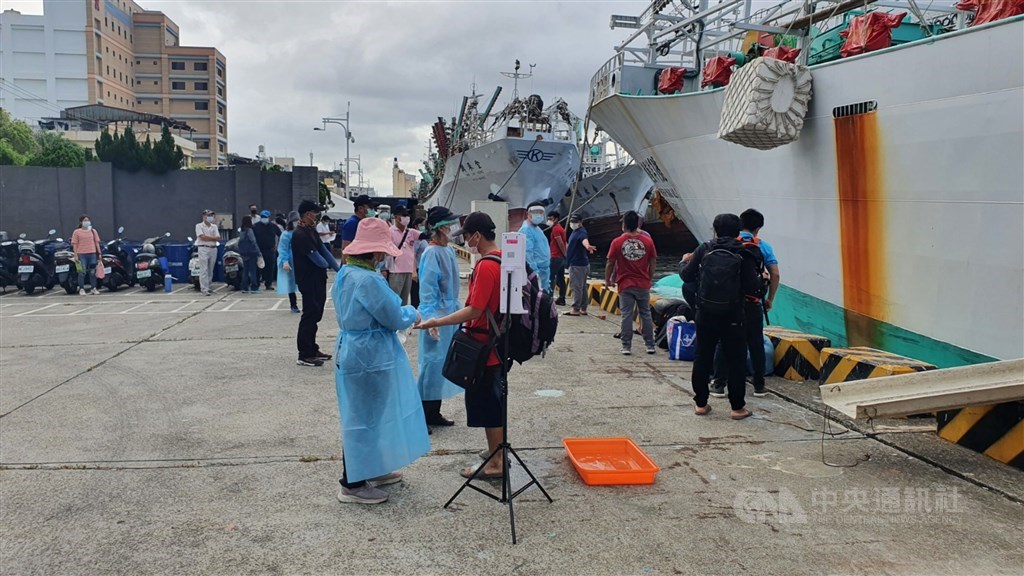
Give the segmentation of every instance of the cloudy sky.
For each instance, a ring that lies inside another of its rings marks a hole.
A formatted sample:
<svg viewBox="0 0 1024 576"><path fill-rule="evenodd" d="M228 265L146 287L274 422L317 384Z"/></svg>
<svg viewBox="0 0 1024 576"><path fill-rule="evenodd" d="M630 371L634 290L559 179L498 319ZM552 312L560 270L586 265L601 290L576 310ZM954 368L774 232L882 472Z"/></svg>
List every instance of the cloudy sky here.
<svg viewBox="0 0 1024 576"><path fill-rule="evenodd" d="M360 155L365 177L381 196L391 194L391 159L396 156L404 169L415 173L424 157L430 124L439 116L451 117L475 80L478 91L489 95L497 84L505 87L499 105L512 93L511 81L498 73L512 70L515 60L537 65L534 78L524 81L519 91L540 93L547 104L562 96L579 116L584 116L590 77L613 53L613 46L628 36L628 30L609 30L610 14L639 15L649 1L438 1L164 0L137 0L144 9L163 11L180 26L182 45L216 46L228 59L229 150L245 156L255 156L258 144L265 144L269 155L295 157L297 164L308 165L310 151L319 167L330 168L346 156L342 128L330 125L327 132L313 132L322 117L344 115L346 102L351 100L352 157ZM42 1L3 0L3 7L27 13L42 13Z"/></svg>

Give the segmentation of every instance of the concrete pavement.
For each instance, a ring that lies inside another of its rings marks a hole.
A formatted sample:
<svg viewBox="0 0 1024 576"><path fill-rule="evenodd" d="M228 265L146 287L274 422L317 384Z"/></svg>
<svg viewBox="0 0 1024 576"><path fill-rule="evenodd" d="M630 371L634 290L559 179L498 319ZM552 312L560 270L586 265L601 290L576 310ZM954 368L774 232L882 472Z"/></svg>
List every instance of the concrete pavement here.
<svg viewBox="0 0 1024 576"><path fill-rule="evenodd" d="M0 571L4 574L299 574L1020 574L1024 568L1024 507L1013 488L1020 473L923 433L921 420L894 421L877 435L856 423L828 421L830 436L821 435L826 422L814 406L816 384L769 383L779 394L747 399L756 416L740 423L728 419L728 402L714 398L711 417L695 417L690 406L689 363L668 361L666 354L619 356L616 318L562 318L557 342L547 357L515 367L511 376L510 431L512 443L555 500L551 505L533 488L515 501L519 545L510 545L507 509L474 492L464 492L449 510L441 507L460 485L457 469L478 461L483 432L466 429L461 397L445 402L444 413L459 424L433 433L431 453L404 470L406 482L387 488L392 500L376 508L337 503L334 497L340 472L337 409L331 369L295 367L294 331L298 320L276 294L245 296L220 292L209 299L189 293L123 293L85 297L4 295L0 300ZM566 458L562 437L629 436L662 467L654 486L591 487L583 484ZM338 329L330 309L319 331L321 346L328 349ZM415 363L415 337L405 345Z"/></svg>

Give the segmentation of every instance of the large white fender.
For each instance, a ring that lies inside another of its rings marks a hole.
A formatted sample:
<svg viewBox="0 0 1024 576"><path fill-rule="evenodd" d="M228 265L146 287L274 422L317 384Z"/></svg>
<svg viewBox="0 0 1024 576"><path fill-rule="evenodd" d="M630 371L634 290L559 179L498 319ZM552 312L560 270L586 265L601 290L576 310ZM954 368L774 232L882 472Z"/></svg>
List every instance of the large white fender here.
<svg viewBox="0 0 1024 576"><path fill-rule="evenodd" d="M725 98L720 121L719 138L750 148L768 150L796 141L799 137L812 94L811 74L807 67L771 58L758 58L736 71L726 89Z"/></svg>

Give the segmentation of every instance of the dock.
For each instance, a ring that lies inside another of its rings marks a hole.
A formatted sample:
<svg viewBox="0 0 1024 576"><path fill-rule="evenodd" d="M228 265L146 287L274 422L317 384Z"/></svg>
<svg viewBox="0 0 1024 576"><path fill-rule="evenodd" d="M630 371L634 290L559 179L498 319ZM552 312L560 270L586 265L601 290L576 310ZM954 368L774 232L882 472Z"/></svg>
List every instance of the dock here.
<svg viewBox="0 0 1024 576"><path fill-rule="evenodd" d="M444 402L443 413L457 425L433 431L431 452L404 470L405 482L387 488L392 500L379 506L342 505L334 499L341 471L339 428L332 368L301 368L294 364L297 317L276 292L247 296L220 289L206 299L176 285L172 294L135 291L81 297L58 294L0 296L0 536L3 574L292 574L299 573L364 574L1019 574L1024 562L1024 488L1019 471L937 437L933 418L853 420L824 406L818 384L769 377L767 398L746 397L754 416L738 423L729 419L727 400L711 398L712 415L693 415L689 363L669 361L667 353L619 355L618 316L560 317L558 336L547 356L513 368L510 377L510 441L555 500L550 504L533 488L516 500L517 546L510 545L507 509L476 493L466 492L447 510L441 507L462 483L458 469L479 462L483 431L467 428L462 396ZM661 467L653 486L585 486L567 459L563 437L620 437L632 438ZM329 301L317 340L325 348L333 344L337 327ZM416 337L404 345L415 368ZM513 467L514 486L525 483L523 471Z"/></svg>

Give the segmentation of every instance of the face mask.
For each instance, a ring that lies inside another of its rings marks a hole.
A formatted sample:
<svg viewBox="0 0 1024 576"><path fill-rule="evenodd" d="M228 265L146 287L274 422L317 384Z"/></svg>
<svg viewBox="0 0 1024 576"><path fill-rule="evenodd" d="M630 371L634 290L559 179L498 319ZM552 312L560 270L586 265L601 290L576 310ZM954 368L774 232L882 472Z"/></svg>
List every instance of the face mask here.
<svg viewBox="0 0 1024 576"><path fill-rule="evenodd" d="M426 232L426 228L422 226L418 228L418 230L421 234L425 234Z"/></svg>
<svg viewBox="0 0 1024 576"><path fill-rule="evenodd" d="M478 255L479 254L479 250L477 246L473 245L471 245L469 239L467 239L466 242L467 249L470 254Z"/></svg>
<svg viewBox="0 0 1024 576"><path fill-rule="evenodd" d="M92 226L90 221L87 220L82 222L82 226L86 229L91 229Z"/></svg>
<svg viewBox="0 0 1024 576"><path fill-rule="evenodd" d="M410 221L410 217L404 216L400 217L399 221L403 226L407 226L408 225Z"/></svg>
<svg viewBox="0 0 1024 576"><path fill-rule="evenodd" d="M533 214L535 215L531 215L531 221L534 225L538 225L538 226L544 222L544 217L543 215Z"/></svg>
<svg viewBox="0 0 1024 576"><path fill-rule="evenodd" d="M376 210L371 209L367 211L366 216L367 217L374 218L372 217L377 217L378 214Z"/></svg>
<svg viewBox="0 0 1024 576"><path fill-rule="evenodd" d="M209 223L213 223L214 221L214 216L207 216L206 218L206 222Z"/></svg>
<svg viewBox="0 0 1024 576"><path fill-rule="evenodd" d="M549 220L548 222L548 226L550 227L554 227L556 225L556 221L554 220Z"/></svg>
<svg viewBox="0 0 1024 576"><path fill-rule="evenodd" d="M448 226L444 226L438 229L438 230L440 234L446 237L448 237L450 233L450 227Z"/></svg>
<svg viewBox="0 0 1024 576"><path fill-rule="evenodd" d="M582 224L578 223L571 223L570 225L571 229L576 230L580 228Z"/></svg>
<svg viewBox="0 0 1024 576"><path fill-rule="evenodd" d="M264 218L260 218L260 222L265 224L269 222L269 218L263 217Z"/></svg>
<svg viewBox="0 0 1024 576"><path fill-rule="evenodd" d="M379 272L384 270L385 263L383 259L375 264L375 269Z"/></svg>
<svg viewBox="0 0 1024 576"><path fill-rule="evenodd" d="M392 214L384 212L386 213L381 213L378 217L383 220L387 221L391 221L391 215Z"/></svg>

